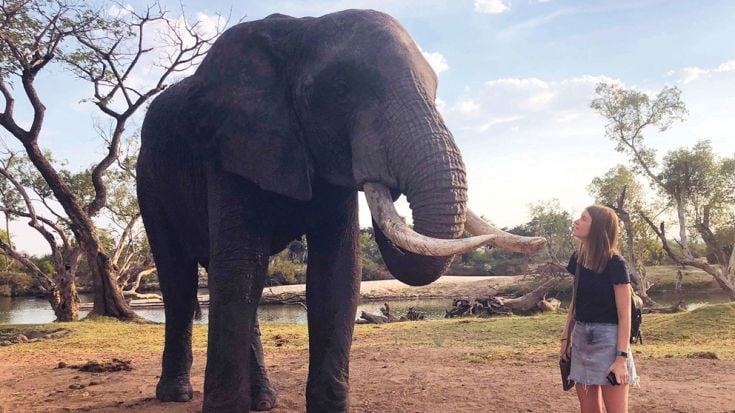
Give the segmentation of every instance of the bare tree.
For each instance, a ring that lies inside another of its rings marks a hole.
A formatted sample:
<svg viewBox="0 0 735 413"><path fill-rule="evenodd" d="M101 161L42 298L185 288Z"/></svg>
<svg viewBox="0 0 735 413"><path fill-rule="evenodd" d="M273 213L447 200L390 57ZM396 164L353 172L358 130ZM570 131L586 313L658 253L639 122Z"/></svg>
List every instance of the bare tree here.
<svg viewBox="0 0 735 413"><path fill-rule="evenodd" d="M70 240L69 231L62 221L57 217L51 219L38 214L29 191L22 183L28 179L18 178L22 173L23 166L27 165L18 154L6 149L6 157L0 161L0 173L5 183L9 183L22 200L21 204L5 203L0 206L0 210L8 217L21 217L30 219L28 224L40 233L51 249L51 260L54 270L53 274L48 274L38 267L31 258L15 249L12 243L0 240L0 248L4 253L24 266L44 290L58 321L70 321L78 317L79 303L74 277L83 251ZM34 195L39 196L38 191L31 190Z"/></svg>
<svg viewBox="0 0 735 413"><path fill-rule="evenodd" d="M121 294L111 256L102 245L93 220L107 203L108 191L104 178L109 168L116 162L127 122L156 94L164 89L169 78L177 72L187 70L197 64L224 27L218 26L213 34L206 35L199 24L190 24L184 19L172 19L157 3L140 13L119 7L116 15L104 9L94 9L82 0L4 0L0 5L0 89L6 106L0 116L0 125L22 145L28 158L48 185L69 223L75 245L87 259L92 273L94 288L93 314L129 319L136 317ZM88 81L93 88L92 102L110 120L112 127L105 156L92 168L90 176L95 195L88 203L79 198L39 146L39 139L44 126L46 108L34 82L40 72L49 66L54 61L68 68L81 79ZM151 87L139 87L131 78L145 56L156 50L148 40L152 26L165 29L169 55L160 65L160 74ZM18 81L32 108L32 120L29 127L20 126L15 112L16 92L12 86Z"/></svg>
<svg viewBox="0 0 735 413"><path fill-rule="evenodd" d="M110 219L114 224L117 242L112 253L112 262L117 271L117 284L123 291L124 296L131 296L137 298L162 298L157 294L142 294L138 292L143 277L156 271L153 258L142 223L136 192L136 177L135 173L139 146L138 136L134 136L123 145L121 156L117 159L117 168L109 172L111 176L110 194L106 208Z"/></svg>
<svg viewBox="0 0 735 413"><path fill-rule="evenodd" d="M689 265L703 270L712 276L731 299L735 300L735 276L732 271L735 266L734 240L730 240L730 245L721 245L710 228L712 210L724 211L725 220L734 221L732 207L735 202L732 196L735 189L735 160L723 160L721 166L715 167L717 163L707 142L697 144L692 151L685 149L671 152L664 161L664 165L659 168L655 150L644 145L643 130L653 125L661 131L668 129L674 121L684 119L687 111L678 88L665 87L652 101L644 92L625 89L621 86L602 83L596 87L597 98L592 101L591 106L607 119L606 136L617 143L616 150L629 155L634 169L648 178L655 189L675 207L679 228L678 251L670 246L664 228L664 224L656 225L650 217L639 211L645 221L656 234L668 256L681 265ZM715 254L718 265L711 265L705 257L695 257L689 242L689 232L692 227ZM695 222L690 226L690 217Z"/></svg>

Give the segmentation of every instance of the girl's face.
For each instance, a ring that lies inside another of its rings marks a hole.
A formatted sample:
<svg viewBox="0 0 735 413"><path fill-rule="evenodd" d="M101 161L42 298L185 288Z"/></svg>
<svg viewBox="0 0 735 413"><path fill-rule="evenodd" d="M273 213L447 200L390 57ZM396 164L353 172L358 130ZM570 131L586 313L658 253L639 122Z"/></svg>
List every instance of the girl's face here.
<svg viewBox="0 0 735 413"><path fill-rule="evenodd" d="M572 235L577 238L583 241L588 237L590 230L592 219L587 210L585 209L579 218L573 222L572 231Z"/></svg>

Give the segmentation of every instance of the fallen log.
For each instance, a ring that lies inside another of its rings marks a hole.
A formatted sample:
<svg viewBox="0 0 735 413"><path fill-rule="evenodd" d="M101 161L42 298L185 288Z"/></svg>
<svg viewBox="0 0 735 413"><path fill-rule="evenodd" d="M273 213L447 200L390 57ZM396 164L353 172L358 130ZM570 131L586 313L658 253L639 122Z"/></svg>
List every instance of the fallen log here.
<svg viewBox="0 0 735 413"><path fill-rule="evenodd" d="M367 313L364 311L362 311L360 317L360 318L365 320L368 323L377 324L381 324L389 322L388 318L384 316Z"/></svg>
<svg viewBox="0 0 735 413"><path fill-rule="evenodd" d="M388 322L392 322L399 321L399 318L397 318L393 315L390 312L390 308L388 304L389 303L384 303L384 306L380 308L382 315L386 318Z"/></svg>
<svg viewBox="0 0 735 413"><path fill-rule="evenodd" d="M558 312L561 307L561 301L555 298L549 298L547 299L543 299L537 303L538 309L542 312Z"/></svg>
<svg viewBox="0 0 735 413"><path fill-rule="evenodd" d="M550 289L559 283L562 280L558 278L550 278L543 283L538 287L532 291L518 298L508 299L501 299L502 304L516 314L524 314L532 312L538 309L537 305L546 295Z"/></svg>
<svg viewBox="0 0 735 413"><path fill-rule="evenodd" d="M471 311L472 307L469 299L465 298L455 298L453 301L453 308L449 310L445 310L445 318L452 318L466 315L467 313Z"/></svg>
<svg viewBox="0 0 735 413"><path fill-rule="evenodd" d="M559 278L554 277L548 279L532 291L520 297L506 297L492 296L480 298L475 298L473 303L468 299L463 297L454 299L452 309L445 310L445 318L449 318L468 315L480 317L486 317L499 315L522 314L528 314L540 311L560 311L561 303L557 298L546 299L545 297L549 290L555 286L561 281Z"/></svg>
<svg viewBox="0 0 735 413"><path fill-rule="evenodd" d="M293 293L287 292L276 294L262 295L260 303L263 304L292 304L305 305L306 302L306 298L305 294Z"/></svg>
<svg viewBox="0 0 735 413"><path fill-rule="evenodd" d="M397 317L390 312L390 308L388 304L384 302L384 306L380 308L382 315L372 314L361 311L360 317L357 321L358 324L380 324L392 322L425 320L426 312L416 311L413 307L409 307L407 314L404 316Z"/></svg>

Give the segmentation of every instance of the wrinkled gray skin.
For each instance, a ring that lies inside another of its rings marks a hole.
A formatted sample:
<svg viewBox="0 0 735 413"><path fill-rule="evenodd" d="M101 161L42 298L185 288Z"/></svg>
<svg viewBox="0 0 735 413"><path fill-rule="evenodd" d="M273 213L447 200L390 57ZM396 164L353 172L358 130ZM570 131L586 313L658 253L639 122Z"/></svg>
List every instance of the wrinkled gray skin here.
<svg viewBox="0 0 735 413"><path fill-rule="evenodd" d="M192 394L190 382L192 316L196 308L197 263L208 268L210 293L209 330L203 411L226 412L271 409L277 397L265 374L255 312L265 280L269 256L283 249L292 240L305 233L309 244L307 291L310 360L306 399L309 413L348 410L348 364L361 274L358 230L357 193L365 182L379 182L390 188L395 196L406 195L412 209L415 231L438 238L458 238L463 230L466 199L465 170L458 150L434 105L437 78L407 33L393 18L379 12L350 10L317 18L295 19L281 14L231 27L219 38L194 75L167 89L152 103L143 126L137 176L140 207L158 269L166 316L165 346L157 398L164 401L188 401ZM374 226L382 256L395 277L411 285L426 285L442 275L453 257L422 257L398 249Z"/></svg>

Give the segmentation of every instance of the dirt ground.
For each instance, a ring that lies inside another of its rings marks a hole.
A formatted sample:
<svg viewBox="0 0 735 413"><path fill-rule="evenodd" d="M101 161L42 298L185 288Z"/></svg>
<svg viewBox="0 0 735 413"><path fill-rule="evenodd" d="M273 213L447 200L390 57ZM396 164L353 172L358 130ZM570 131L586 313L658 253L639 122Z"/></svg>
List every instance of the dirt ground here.
<svg viewBox="0 0 735 413"><path fill-rule="evenodd" d="M451 345L438 343L434 346L392 344L395 336L377 325L357 330L351 358L351 411L356 413L441 412L578 412L578 405L574 391L562 392L556 355L551 351L524 353L516 351L509 357L492 358L474 357L477 346L462 336ZM123 354L112 354L104 345L92 351L48 345L42 350L12 346L0 347L0 413L88 411L103 412L201 412L203 382L206 354L200 346L195 350L192 380L194 399L187 403L160 403L155 398L155 387L160 369L160 348L152 353L151 335L161 340L162 330L136 338L143 346L136 349L134 344L115 347ZM652 358L640 356L636 360L642 387L631 389L630 412L735 412L735 361L699 358ZM279 405L272 413L304 412L308 354L302 347L265 352L270 378L279 392ZM517 281L508 277L481 279L443 277L441 290L451 289L451 295L484 295L506 283ZM85 372L68 368L57 368L59 363L83 364L89 360L109 361L114 357L129 360L133 370L103 373ZM401 284L394 285L389 281L363 283L363 294L402 295ZM522 329L523 320L519 319L512 325ZM433 294L428 288L422 294ZM136 330L128 329L124 336ZM125 337L117 339L124 344Z"/></svg>
<svg viewBox="0 0 735 413"><path fill-rule="evenodd" d="M351 359L351 409L356 412L574 412L577 406L574 392L562 392L553 356L521 356L511 361L489 361L485 363L471 363L451 348L424 349L418 354L415 349L393 349L378 353L360 349L353 351ZM132 357L133 370L108 373L88 373L56 366L61 359L71 363L83 363L87 360L68 360L62 349L53 351L16 353L13 360L1 360L0 379L0 412L47 412L70 411L121 412L197 412L201 410L205 353L196 353L193 371L194 400L187 403L160 404L154 397L160 358L153 356ZM735 361L672 358L663 360L645 359L636 360L643 380L641 388L632 390L630 411L635 412L735 412ZM307 358L305 352L292 352L266 356L271 379L279 391L280 405L271 412L305 411L304 391L307 371Z"/></svg>

